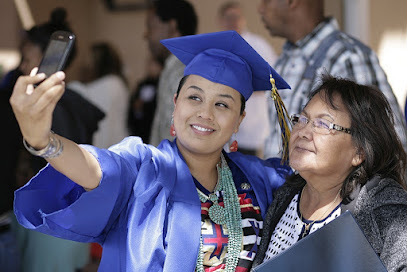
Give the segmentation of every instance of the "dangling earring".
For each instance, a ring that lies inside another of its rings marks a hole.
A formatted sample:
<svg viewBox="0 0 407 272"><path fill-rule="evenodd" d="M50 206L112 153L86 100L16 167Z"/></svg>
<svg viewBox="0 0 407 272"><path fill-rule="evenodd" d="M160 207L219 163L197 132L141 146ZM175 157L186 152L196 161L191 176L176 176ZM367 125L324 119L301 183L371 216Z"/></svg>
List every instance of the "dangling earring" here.
<svg viewBox="0 0 407 272"><path fill-rule="evenodd" d="M175 135L176 137L175 127L174 129L174 124L171 124L170 131L170 135L174 137Z"/></svg>
<svg viewBox="0 0 407 272"><path fill-rule="evenodd" d="M231 152L236 152L238 149L238 144L237 140L234 140L230 146L229 148Z"/></svg>
<svg viewBox="0 0 407 272"><path fill-rule="evenodd" d="M232 140L234 141L230 144L229 148L230 152L236 152L238 149L238 144L237 140Z"/></svg>
<svg viewBox="0 0 407 272"><path fill-rule="evenodd" d="M172 116L170 130L170 134L172 137L176 136L176 133L174 125L173 117Z"/></svg>

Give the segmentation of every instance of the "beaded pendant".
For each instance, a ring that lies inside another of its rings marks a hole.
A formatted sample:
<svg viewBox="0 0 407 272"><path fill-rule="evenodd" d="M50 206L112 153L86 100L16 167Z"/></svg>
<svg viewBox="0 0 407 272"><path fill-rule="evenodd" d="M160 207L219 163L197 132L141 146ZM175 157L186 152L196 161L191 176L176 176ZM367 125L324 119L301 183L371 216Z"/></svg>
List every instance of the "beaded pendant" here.
<svg viewBox="0 0 407 272"><path fill-rule="evenodd" d="M211 193L208 198L208 196L207 196L199 190L197 189L201 202L205 203L208 199L209 200L213 202L213 204L209 209L208 213L210 218L213 222L217 224L222 225L226 224L226 222L225 209L221 206L219 205L218 201L218 197L215 193Z"/></svg>
<svg viewBox="0 0 407 272"><path fill-rule="evenodd" d="M218 204L218 198L215 194L211 194L210 193L209 198L213 203L213 204L209 209L209 216L211 220L215 223L219 225L223 225L226 224L225 213L225 209Z"/></svg>

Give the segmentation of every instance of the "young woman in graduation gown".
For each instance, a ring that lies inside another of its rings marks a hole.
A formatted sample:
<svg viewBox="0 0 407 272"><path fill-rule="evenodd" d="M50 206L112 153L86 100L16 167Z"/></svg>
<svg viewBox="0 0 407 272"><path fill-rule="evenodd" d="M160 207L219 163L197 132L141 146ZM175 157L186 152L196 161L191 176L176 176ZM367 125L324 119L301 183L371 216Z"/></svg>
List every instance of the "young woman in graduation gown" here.
<svg viewBox="0 0 407 272"><path fill-rule="evenodd" d="M40 74L19 78L12 97L11 102L28 150L47 159L49 165L38 173L28 184L16 192L15 213L22 226L51 235L82 242L99 242L104 248L99 271L202 271L206 268L212 271L249 271L261 238L263 221L266 210L272 200L272 194L284 181L285 177L290 171L279 159L261 160L256 157L224 152L223 147L237 130L244 117L244 104L254 90L270 90L275 84L279 88L290 88L281 77L234 31L228 31L163 40L163 44L182 61L186 64L185 75L174 98L174 107L172 133L177 136L174 141L165 140L157 147L143 144L138 137L130 137L106 150L87 145L79 145L51 132L50 128L53 108L63 93L64 85L64 72L57 72L34 89L32 85L42 80L44 76Z"/></svg>

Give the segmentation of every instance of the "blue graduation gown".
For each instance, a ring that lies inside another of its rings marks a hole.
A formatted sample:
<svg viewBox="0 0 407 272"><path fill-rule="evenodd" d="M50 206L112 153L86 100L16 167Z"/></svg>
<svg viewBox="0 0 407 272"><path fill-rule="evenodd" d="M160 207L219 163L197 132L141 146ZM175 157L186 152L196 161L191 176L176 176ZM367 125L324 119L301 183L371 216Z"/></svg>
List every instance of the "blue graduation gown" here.
<svg viewBox="0 0 407 272"><path fill-rule="evenodd" d="M23 187L16 191L14 207L18 221L25 227L58 237L83 242L97 242L103 246L103 254L99 271L194 271L200 243L201 221L201 204L191 174L174 141L164 140L157 148L143 144L138 137L129 137L107 150L101 149L91 146L83 146L96 157L102 169L102 177L99 187L88 192L48 165ZM263 218L272 199L272 194L284 181L285 177L290 171L287 167L281 166L279 158L264 161L252 156L247 156L237 153L229 153L229 158L243 171L253 188L260 206Z"/></svg>

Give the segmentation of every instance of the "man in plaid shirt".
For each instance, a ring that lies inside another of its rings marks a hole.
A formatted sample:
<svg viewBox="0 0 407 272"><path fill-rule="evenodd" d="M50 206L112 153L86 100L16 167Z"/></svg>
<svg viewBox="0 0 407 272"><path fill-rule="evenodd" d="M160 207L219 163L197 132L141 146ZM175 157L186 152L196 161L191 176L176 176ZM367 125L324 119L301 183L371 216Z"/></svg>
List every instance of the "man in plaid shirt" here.
<svg viewBox="0 0 407 272"><path fill-rule="evenodd" d="M393 110L395 119L395 126L404 147L407 151L406 127L404 118L400 107L384 72L379 63L377 56L371 49L354 38L340 31L337 22L334 18L324 18L324 11L323 0L294 0L290 1L272 0L262 0L258 8L259 12L266 27L272 36L279 36L287 39L282 52L275 65L275 69L291 86L292 90L278 90L290 115L301 112L307 100L308 93L319 84L319 75L325 73L353 80L360 84L375 86L383 92L388 100ZM281 142L280 136L281 132L277 121L272 98L269 97L269 112L271 128L270 134L266 139L264 151L264 157L281 156L280 150Z"/></svg>

